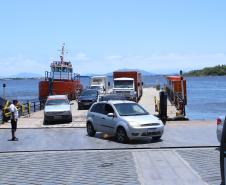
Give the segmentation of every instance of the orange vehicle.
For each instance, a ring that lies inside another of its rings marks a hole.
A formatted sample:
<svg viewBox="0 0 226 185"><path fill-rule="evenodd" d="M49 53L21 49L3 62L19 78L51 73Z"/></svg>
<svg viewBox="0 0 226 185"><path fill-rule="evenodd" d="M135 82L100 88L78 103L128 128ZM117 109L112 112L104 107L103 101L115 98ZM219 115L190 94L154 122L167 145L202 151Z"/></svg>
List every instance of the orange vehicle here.
<svg viewBox="0 0 226 185"><path fill-rule="evenodd" d="M76 99L77 96L83 88L83 87L80 82L79 74L74 74L73 71L72 65L70 61L64 61L64 45L63 45L60 58L60 61L53 61L50 66L51 68L51 72L46 71L45 74L45 78L44 80L39 82L39 100L45 100L48 96L49 95L67 95L69 99Z"/></svg>
<svg viewBox="0 0 226 185"><path fill-rule="evenodd" d="M186 81L183 77L182 75L180 76L167 76L166 79L167 79L166 90L169 98L172 104L174 104L178 110L182 110L180 111L184 112L185 106L187 103L187 96L186 85Z"/></svg>
<svg viewBox="0 0 226 185"><path fill-rule="evenodd" d="M113 92L124 95L125 96L129 99L134 101L138 102L141 97L143 93L143 84L141 76L141 73L137 71L117 71L113 72Z"/></svg>

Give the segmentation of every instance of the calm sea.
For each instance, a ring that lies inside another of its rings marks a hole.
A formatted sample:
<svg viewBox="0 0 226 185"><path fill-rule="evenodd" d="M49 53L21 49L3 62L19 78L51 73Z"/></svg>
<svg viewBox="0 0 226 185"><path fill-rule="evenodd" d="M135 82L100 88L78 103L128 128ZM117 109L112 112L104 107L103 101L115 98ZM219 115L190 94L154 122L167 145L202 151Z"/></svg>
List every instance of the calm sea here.
<svg viewBox="0 0 226 185"><path fill-rule="evenodd" d="M188 118L193 119L216 119L217 116L226 114L226 76L222 77L187 77L187 82L188 104L186 107L186 111ZM5 83L6 85L6 97L9 99L17 99L21 101L33 100L38 98L38 86L39 80L0 80L0 96L2 96L3 92L2 84ZM145 76L143 78L144 86L147 87L153 86L158 83L163 86L165 82L164 76ZM85 77L81 77L81 81L85 88L89 83L89 78ZM112 78L109 78L109 80L112 85ZM150 103L154 102L150 99Z"/></svg>

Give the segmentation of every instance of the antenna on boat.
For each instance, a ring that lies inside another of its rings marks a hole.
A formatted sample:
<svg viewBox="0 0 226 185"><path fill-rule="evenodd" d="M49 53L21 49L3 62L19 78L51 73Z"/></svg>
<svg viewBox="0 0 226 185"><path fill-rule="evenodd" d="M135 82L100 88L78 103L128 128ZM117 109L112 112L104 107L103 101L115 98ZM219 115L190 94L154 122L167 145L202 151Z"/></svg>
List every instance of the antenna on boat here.
<svg viewBox="0 0 226 185"><path fill-rule="evenodd" d="M64 55L65 49L64 51L65 43L62 44L61 54L60 59L61 57L61 63L63 63L64 59Z"/></svg>
<svg viewBox="0 0 226 185"><path fill-rule="evenodd" d="M69 52L66 51L65 53L65 43L62 44L62 49L60 50L61 52L61 57L60 55L61 61L62 64L64 61L64 54Z"/></svg>

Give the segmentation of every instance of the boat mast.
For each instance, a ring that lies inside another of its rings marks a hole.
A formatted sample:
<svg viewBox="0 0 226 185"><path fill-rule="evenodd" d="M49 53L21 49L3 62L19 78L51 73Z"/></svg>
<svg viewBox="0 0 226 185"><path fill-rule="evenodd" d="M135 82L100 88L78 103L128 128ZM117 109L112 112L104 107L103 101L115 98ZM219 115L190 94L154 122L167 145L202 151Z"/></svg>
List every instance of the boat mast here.
<svg viewBox="0 0 226 185"><path fill-rule="evenodd" d="M65 49L64 51L65 43L63 43L62 46L61 54L60 59L61 57L61 63L65 62L64 61L64 55Z"/></svg>

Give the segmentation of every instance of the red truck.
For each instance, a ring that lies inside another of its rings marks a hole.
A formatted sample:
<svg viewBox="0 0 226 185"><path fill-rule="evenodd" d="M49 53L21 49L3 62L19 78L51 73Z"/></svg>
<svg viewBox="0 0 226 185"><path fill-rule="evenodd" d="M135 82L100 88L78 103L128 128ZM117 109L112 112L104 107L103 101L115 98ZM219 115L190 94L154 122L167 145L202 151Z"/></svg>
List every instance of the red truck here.
<svg viewBox="0 0 226 185"><path fill-rule="evenodd" d="M117 94L120 94L126 97L127 99L132 100L136 102L138 102L141 97L143 93L143 84L141 76L141 73L137 71L117 71L113 72L113 92Z"/></svg>

